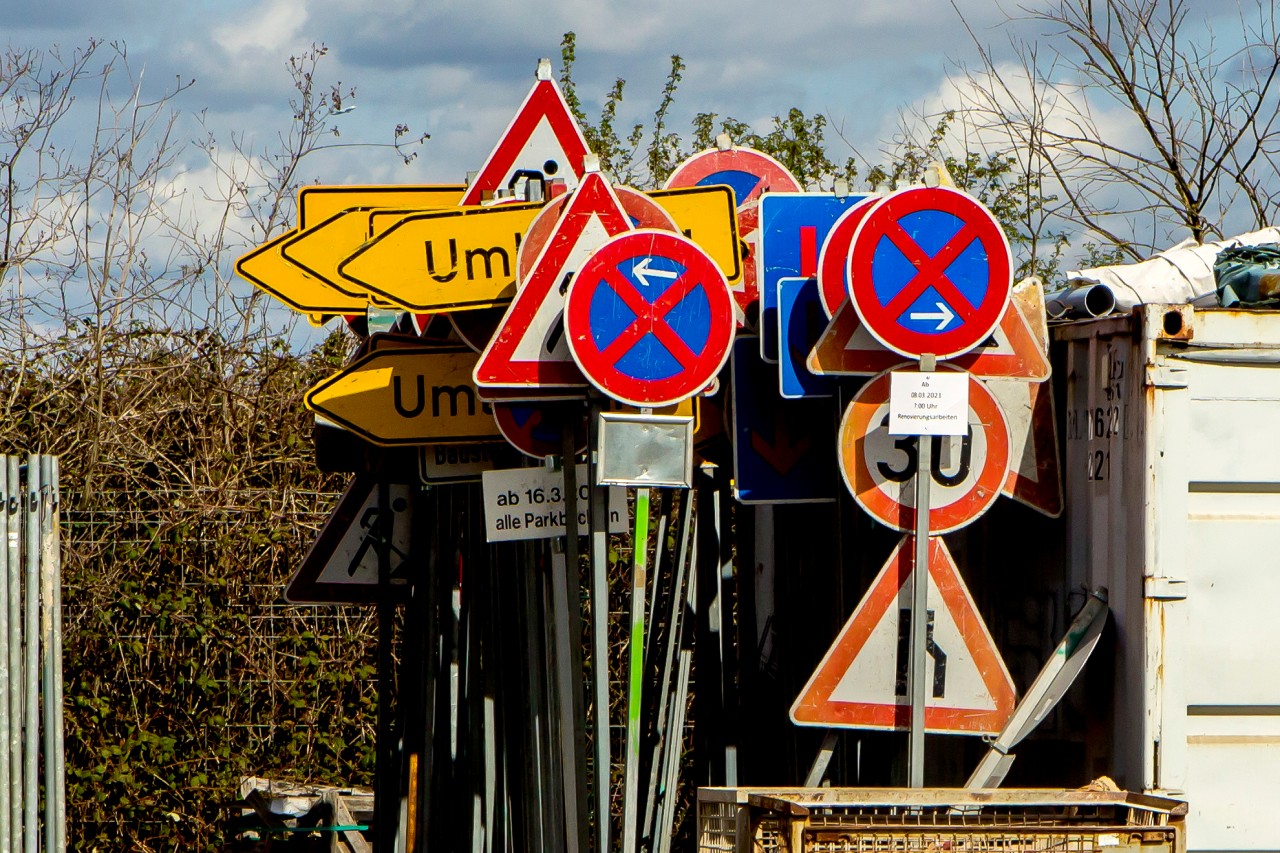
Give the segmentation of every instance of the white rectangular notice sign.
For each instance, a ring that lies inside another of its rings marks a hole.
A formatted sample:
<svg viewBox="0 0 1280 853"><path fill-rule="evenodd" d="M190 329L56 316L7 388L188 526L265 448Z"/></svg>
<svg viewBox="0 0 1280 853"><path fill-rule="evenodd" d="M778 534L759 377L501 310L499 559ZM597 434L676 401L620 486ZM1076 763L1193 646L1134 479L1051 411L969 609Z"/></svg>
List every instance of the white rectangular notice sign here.
<svg viewBox="0 0 1280 853"><path fill-rule="evenodd" d="M896 371L890 374L889 435L965 435L968 428L968 408L969 374L961 372L918 372Z"/></svg>
<svg viewBox="0 0 1280 853"><path fill-rule="evenodd" d="M564 472L539 467L483 471L482 482L487 541L491 543L563 536L565 532ZM610 533L627 532L626 489L612 486L608 491L608 529ZM576 505L580 532L586 536L590 487L587 480L587 465L577 465L578 494Z"/></svg>

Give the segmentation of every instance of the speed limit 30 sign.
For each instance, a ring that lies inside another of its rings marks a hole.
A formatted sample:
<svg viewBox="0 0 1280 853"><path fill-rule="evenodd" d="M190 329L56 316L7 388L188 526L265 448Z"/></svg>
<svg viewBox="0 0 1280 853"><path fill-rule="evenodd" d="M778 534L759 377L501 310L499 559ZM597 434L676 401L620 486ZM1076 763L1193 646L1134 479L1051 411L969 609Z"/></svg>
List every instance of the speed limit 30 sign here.
<svg viewBox="0 0 1280 853"><path fill-rule="evenodd" d="M984 513L1000 494L1010 462L1010 440L1006 417L995 398L982 382L970 375L968 429L962 437L889 435L890 370L871 379L851 401L841 421L839 440L841 473L854 498L873 518L890 527L909 533L915 529L915 483L919 440L932 440L929 533L940 534L962 528ZM898 371L913 369L903 365Z"/></svg>

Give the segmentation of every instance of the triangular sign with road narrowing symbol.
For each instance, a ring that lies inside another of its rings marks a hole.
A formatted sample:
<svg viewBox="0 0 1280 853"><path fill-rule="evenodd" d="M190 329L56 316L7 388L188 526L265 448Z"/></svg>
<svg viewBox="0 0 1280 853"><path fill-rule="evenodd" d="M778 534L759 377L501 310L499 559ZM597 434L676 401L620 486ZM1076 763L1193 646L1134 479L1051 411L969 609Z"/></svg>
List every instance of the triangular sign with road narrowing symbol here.
<svg viewBox="0 0 1280 853"><path fill-rule="evenodd" d="M907 536L900 542L790 710L792 721L799 725L879 729L909 729L911 708L907 689L913 537ZM1015 708L1015 688L996 647L942 539L930 539L927 646L928 655L925 729L931 733L998 734Z"/></svg>

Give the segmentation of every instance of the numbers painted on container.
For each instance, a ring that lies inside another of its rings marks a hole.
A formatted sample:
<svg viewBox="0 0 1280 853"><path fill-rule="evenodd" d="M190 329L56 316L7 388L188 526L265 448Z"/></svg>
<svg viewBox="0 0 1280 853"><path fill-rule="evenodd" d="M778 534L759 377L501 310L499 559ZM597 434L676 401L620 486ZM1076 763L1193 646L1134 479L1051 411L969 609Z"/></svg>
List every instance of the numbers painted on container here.
<svg viewBox="0 0 1280 853"><path fill-rule="evenodd" d="M1111 472L1111 454L1109 450L1098 449L1086 454L1087 468L1087 479L1091 481L1104 481L1109 479Z"/></svg>

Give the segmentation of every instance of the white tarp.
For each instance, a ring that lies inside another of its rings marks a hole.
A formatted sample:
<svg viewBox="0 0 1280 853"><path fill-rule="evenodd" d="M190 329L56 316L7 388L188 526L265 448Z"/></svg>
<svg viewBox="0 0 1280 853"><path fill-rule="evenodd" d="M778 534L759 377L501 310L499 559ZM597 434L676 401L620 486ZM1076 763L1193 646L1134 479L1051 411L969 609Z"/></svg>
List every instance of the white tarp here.
<svg viewBox="0 0 1280 853"><path fill-rule="evenodd" d="M1216 305L1216 289L1213 267L1217 255L1225 249L1240 246L1280 242L1280 228L1270 227L1219 241L1199 244L1190 238L1146 260L1131 264L1100 267L1067 272L1067 291L1099 285L1107 288L1114 298L1114 310L1127 313L1134 305L1145 303L1184 303L1211 296Z"/></svg>

